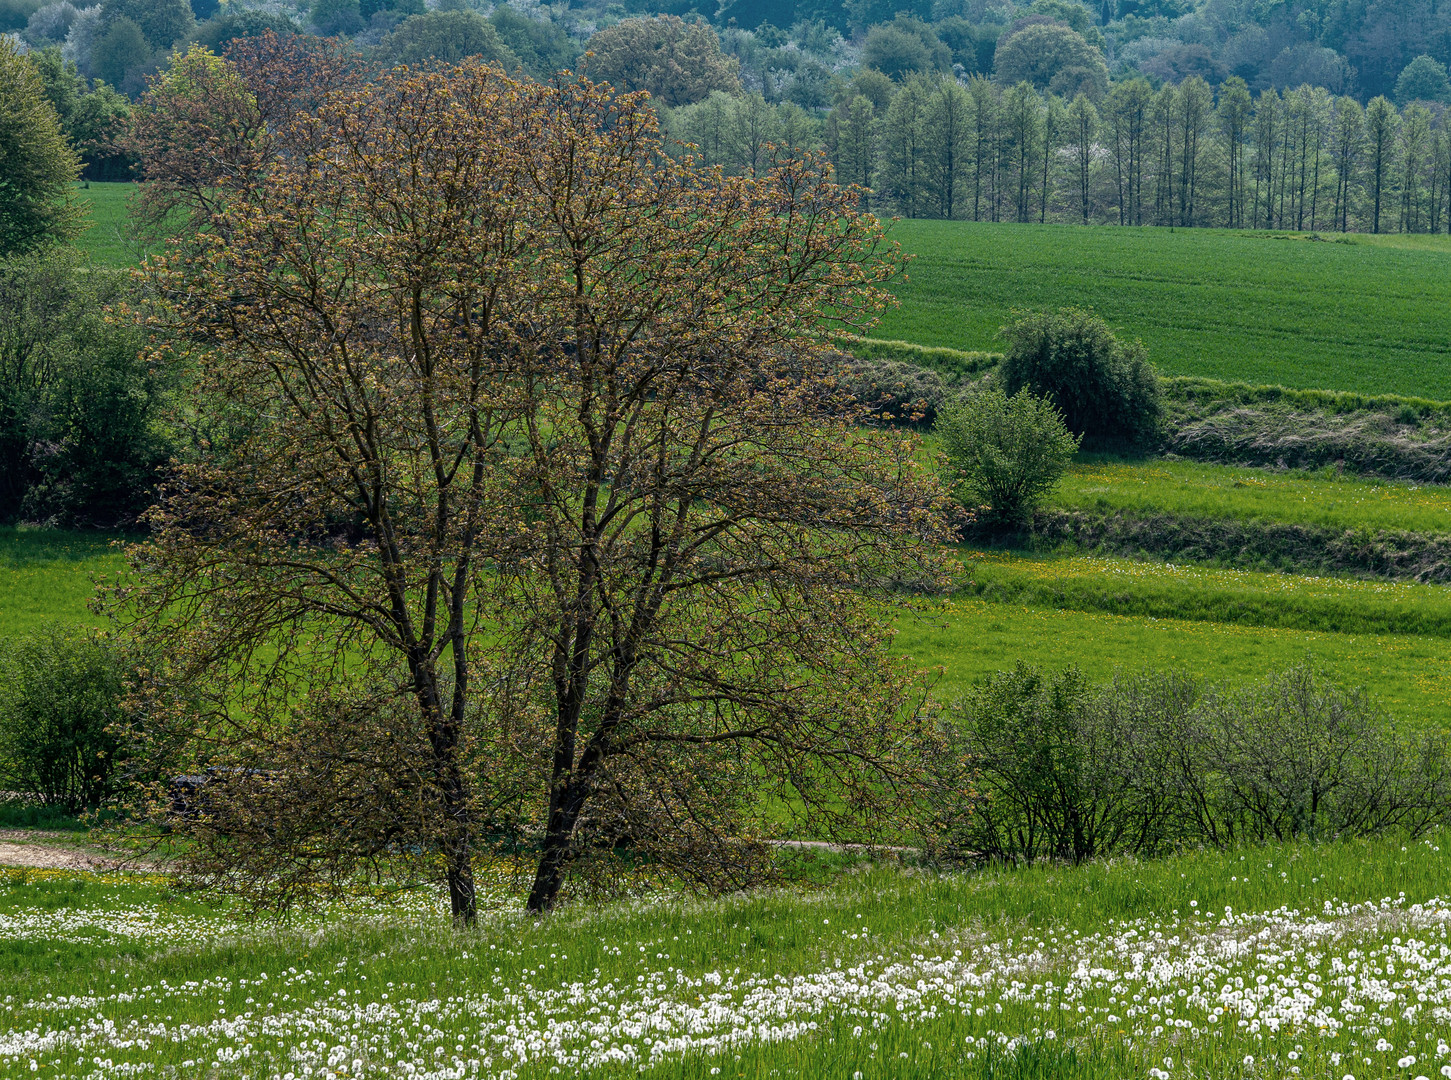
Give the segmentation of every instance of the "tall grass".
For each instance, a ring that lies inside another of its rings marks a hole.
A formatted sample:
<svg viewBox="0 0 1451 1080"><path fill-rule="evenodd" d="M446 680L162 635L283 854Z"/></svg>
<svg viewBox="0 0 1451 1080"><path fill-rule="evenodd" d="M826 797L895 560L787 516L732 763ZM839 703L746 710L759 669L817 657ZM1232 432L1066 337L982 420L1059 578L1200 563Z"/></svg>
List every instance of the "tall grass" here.
<svg viewBox="0 0 1451 1080"><path fill-rule="evenodd" d="M1050 499L1051 505L1073 510L1155 512L1191 517L1271 521L1352 530L1399 530L1435 534L1451 533L1451 488L1338 475L1331 471L1268 470L1159 459L1126 459L1100 455L1082 455L1063 477Z"/></svg>
<svg viewBox="0 0 1451 1080"><path fill-rule="evenodd" d="M971 556L966 594L1000 602L1085 611L1348 634L1406 634L1451 637L1451 591L1444 586L1397 583L1211 568L1103 557L979 554Z"/></svg>

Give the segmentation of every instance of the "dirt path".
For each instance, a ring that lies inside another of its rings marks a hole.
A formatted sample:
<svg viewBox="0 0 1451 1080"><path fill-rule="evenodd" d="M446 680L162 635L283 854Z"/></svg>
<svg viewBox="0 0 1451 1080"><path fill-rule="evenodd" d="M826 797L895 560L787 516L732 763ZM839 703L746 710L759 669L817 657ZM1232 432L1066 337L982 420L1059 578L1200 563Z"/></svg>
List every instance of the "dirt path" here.
<svg viewBox="0 0 1451 1080"><path fill-rule="evenodd" d="M75 833L0 829L0 866L104 872L123 868L139 870L154 869L146 865L130 862L116 854L78 845Z"/></svg>

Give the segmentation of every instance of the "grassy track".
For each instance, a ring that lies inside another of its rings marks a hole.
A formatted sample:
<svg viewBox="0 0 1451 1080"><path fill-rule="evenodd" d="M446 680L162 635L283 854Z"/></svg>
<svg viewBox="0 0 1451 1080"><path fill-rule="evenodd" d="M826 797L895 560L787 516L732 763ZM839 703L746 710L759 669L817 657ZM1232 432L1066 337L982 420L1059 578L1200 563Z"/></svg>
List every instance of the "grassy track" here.
<svg viewBox="0 0 1451 1080"><path fill-rule="evenodd" d="M571 909L545 922L524 919L507 889L485 887L486 916L476 932L448 932L435 906L419 902L391 915L367 908L279 927L247 926L232 913L172 893L160 879L13 871L0 872L0 1075L80 1078L134 1074L233 1077L327 1077L637 1075L643 1063L662 1076L937 1077L1133 1077L1161 1068L1171 1077L1261 1078L1289 1076L1291 1060L1317 1078L1354 1054L1356 1076L1415 1076L1395 1069L1400 1054L1414 1053L1427 1076L1448 1060L1439 966L1446 963L1451 844L1383 842L1193 854L1143 865L1126 859L1072 869L1041 867L946 876L868 869L819 892L774 892L705 902L659 899ZM1323 999L1295 992L1326 983Z"/></svg>
<svg viewBox="0 0 1451 1080"><path fill-rule="evenodd" d="M1119 668L1185 668L1210 681L1250 682L1310 657L1327 668L1342 684L1363 686L1395 717L1451 729L1451 648L1444 639L1406 635L1343 634L1165 618L1057 610L964 598L947 602L921 614L898 616L895 647L922 667L942 670L937 695L950 699L987 674L1011 668L1018 658L1055 670L1073 663L1093 678L1106 678Z"/></svg>
<svg viewBox="0 0 1451 1080"><path fill-rule="evenodd" d="M1451 237L1351 237L1349 243L1312 243L1301 236L1247 232L904 221L893 226L893 237L917 257L897 292L902 306L888 313L873 336L966 350L998 350L997 331L1014 307L1090 306L1123 332L1146 342L1152 360L1168 373L1291 386L1451 398L1451 308L1443 302L1451 287Z"/></svg>
<svg viewBox="0 0 1451 1080"><path fill-rule="evenodd" d="M1085 456L1072 466L1051 497L1051 504L1068 509L1155 512L1194 517L1260 520L1346 529L1385 529L1438 534L1451 533L1451 488L1399 483L1325 473L1260 470L1182 461L1133 461Z"/></svg>
<svg viewBox="0 0 1451 1080"><path fill-rule="evenodd" d="M125 241L125 230L128 199L137 189L137 185L127 182L91 182L87 187L77 187L76 199L83 204L88 204L90 224L77 241L77 246L88 253L94 262L101 265L120 267L133 266L137 262L134 251Z"/></svg>

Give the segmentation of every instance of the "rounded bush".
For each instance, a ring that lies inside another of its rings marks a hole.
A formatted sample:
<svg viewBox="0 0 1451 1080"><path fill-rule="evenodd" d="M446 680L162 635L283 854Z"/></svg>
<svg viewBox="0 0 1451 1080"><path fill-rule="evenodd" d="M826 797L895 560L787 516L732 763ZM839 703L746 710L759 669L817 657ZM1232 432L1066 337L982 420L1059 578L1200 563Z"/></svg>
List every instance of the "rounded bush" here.
<svg viewBox="0 0 1451 1080"><path fill-rule="evenodd" d="M50 626L6 643L0 653L0 785L38 799L44 805L62 807L72 812L99 807L114 790L117 760L122 746L116 731L123 718L123 670L114 650L93 631L80 627Z"/></svg>
<svg viewBox="0 0 1451 1080"><path fill-rule="evenodd" d="M1051 312L1015 313L1015 320L1001 331L1008 344L997 375L1004 392L1012 395L1025 388L1054 401L1070 431L1085 438L1140 442L1151 440L1157 433L1162 410L1158 378L1140 342L1121 343L1103 320L1084 309L1070 307Z"/></svg>

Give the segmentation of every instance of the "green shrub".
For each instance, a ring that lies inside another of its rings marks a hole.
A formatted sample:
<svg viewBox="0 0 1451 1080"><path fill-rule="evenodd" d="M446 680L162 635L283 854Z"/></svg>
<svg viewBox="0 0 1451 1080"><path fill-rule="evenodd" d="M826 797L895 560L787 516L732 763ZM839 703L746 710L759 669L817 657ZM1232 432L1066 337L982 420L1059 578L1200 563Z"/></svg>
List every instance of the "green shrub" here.
<svg viewBox="0 0 1451 1080"><path fill-rule="evenodd" d="M957 815L967 821L956 842L964 849L989 858L1030 860L1045 857L1078 860L1125 850L1148 853L1163 847L1173 834L1173 813L1162 771L1170 757L1178 722L1197 694L1192 680L1174 674L1116 681L1107 687L1092 687L1075 667L1049 676L1021 662L1016 669L993 677L951 709L958 750L974 764L978 781L972 813Z"/></svg>
<svg viewBox="0 0 1451 1080"><path fill-rule="evenodd" d="M0 785L33 797L45 806L62 808L73 813L100 806L115 789L121 744L117 731L124 719L122 667L116 652L93 631L79 627L51 626L6 643L0 650Z"/></svg>
<svg viewBox="0 0 1451 1080"><path fill-rule="evenodd" d="M1091 687L1073 667L1052 676L1021 663L1015 671L997 675L949 708L948 736L954 753L972 761L978 781L969 808L940 808L937 817L964 822L944 848L1004 860L1080 859L1117 854L1153 855L1185 844L1225 847L1244 842L1370 836L1391 831L1416 837L1451 815L1451 771L1444 739L1405 737L1358 692L1342 690L1305 663L1248 688L1202 690L1193 679L1181 673L1148 671Z"/></svg>
<svg viewBox="0 0 1451 1080"><path fill-rule="evenodd" d="M988 506L991 519L1008 524L1024 521L1063 474L1079 445L1079 439L1069 433L1055 405L1022 389L1009 398L998 388L989 388L942 409L934 429L946 454L959 498L968 506Z"/></svg>
<svg viewBox="0 0 1451 1080"><path fill-rule="evenodd" d="M1015 320L1001 331L1008 345L996 375L1005 391L1012 395L1025 388L1054 401L1069 429L1078 435L1096 439L1148 441L1157 433L1161 411L1159 380L1140 343L1120 343L1105 322L1087 310L1069 307L1054 312L1015 313Z"/></svg>
<svg viewBox="0 0 1451 1080"><path fill-rule="evenodd" d="M152 500L156 471L173 448L160 422L166 395L165 375L140 357L144 339L139 327L129 320L107 318L107 310L131 299L129 275L97 269L74 250L61 248L0 261L0 521L29 520L64 526L123 526L131 524Z"/></svg>

